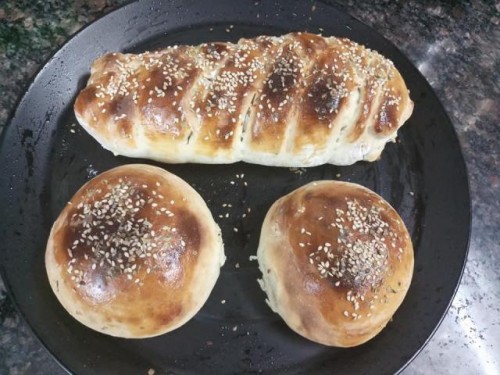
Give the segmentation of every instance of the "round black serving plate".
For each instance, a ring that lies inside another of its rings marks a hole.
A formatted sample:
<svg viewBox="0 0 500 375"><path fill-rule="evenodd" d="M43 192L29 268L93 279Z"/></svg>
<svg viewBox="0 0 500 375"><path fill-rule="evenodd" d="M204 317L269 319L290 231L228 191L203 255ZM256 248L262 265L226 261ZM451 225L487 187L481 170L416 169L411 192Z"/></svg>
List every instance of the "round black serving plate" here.
<svg viewBox="0 0 500 375"><path fill-rule="evenodd" d="M398 372L419 352L441 321L457 288L466 258L470 228L470 203L465 166L455 132L443 108L428 84L415 67L389 42L370 28L330 5L305 1L215 1L197 0L151 1L146 0L127 5L105 16L78 33L47 62L27 89L2 136L0 155L2 174L0 181L1 206L0 255L2 274L12 299L43 344L66 369L77 374L145 374L151 368L158 374L298 373L383 374ZM51 225L64 205L82 184L98 173L119 165L139 161L111 155L77 125L72 108L76 93L86 85L91 61L109 51L140 52L178 43L236 40L262 34L277 35L296 30L350 38L380 52L392 60L405 78L415 104L413 116L400 131L398 142L388 145L379 161L343 167L329 165L297 171L239 163L231 165L171 165L154 163L180 176L197 189L206 201L223 231L227 260L214 290L205 306L189 323L175 331L156 338L137 340L127 340L105 336L86 328L66 313L51 291L44 268L44 249ZM265 296L255 281L259 276L256 262L248 259L256 252L261 224L268 208L279 197L308 182L322 179L332 179L356 182L376 191L389 201L402 216L412 235L416 257L414 278L407 297L389 325L376 338L361 346L349 349L330 348L310 342L291 331L264 303Z"/></svg>

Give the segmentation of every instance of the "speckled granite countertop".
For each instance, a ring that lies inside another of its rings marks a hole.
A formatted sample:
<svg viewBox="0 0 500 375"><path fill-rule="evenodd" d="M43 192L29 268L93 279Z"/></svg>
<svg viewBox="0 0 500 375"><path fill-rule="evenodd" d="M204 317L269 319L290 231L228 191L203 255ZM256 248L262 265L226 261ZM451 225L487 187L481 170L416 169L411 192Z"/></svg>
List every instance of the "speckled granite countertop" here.
<svg viewBox="0 0 500 375"><path fill-rule="evenodd" d="M500 3L492 1L390 1L386 0L364 1L338 1L341 8L374 28L400 48L425 76L441 99L457 130L468 168L471 189L473 210L472 233L469 256L464 276L451 308L437 332L426 347L403 373L407 374L450 373L457 374L500 374L500 248L500 126L498 122L500 115ZM121 4L123 0L58 1L24 0L1 2L0 8L0 130L4 126L17 98L37 69L70 35L97 17ZM65 373L42 347L14 309L0 279L0 374L61 374Z"/></svg>

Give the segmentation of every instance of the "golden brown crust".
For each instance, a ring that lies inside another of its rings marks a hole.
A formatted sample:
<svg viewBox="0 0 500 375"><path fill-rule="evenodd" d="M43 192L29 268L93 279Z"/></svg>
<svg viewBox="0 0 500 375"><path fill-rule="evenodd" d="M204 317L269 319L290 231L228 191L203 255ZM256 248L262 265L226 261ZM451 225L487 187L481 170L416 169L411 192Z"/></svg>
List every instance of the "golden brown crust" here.
<svg viewBox="0 0 500 375"><path fill-rule="evenodd" d="M147 337L167 332L183 323L197 312L206 299L217 278L223 255L223 249L218 228L201 198L181 179L159 168L145 165L128 165L105 172L87 183L76 193L55 222L47 245L46 264L49 279L56 295L66 309L80 321L93 329L112 335L126 337Z"/></svg>
<svg viewBox="0 0 500 375"><path fill-rule="evenodd" d="M298 152L308 145L314 144L318 150L324 150L328 148L333 134L339 134L342 126L339 121L349 109L349 94L356 89L355 78L355 73L352 67L352 62L347 60L343 51L344 46L336 41L335 47L325 48L321 47L313 60L314 64L309 70L301 105L294 142L294 151Z"/></svg>
<svg viewBox="0 0 500 375"><path fill-rule="evenodd" d="M249 134L247 138L248 149L255 152L260 151L275 154L280 154L285 141L288 123L293 115L293 103L297 100L299 93L299 83L303 78L303 65L301 58L293 48L291 41L287 41L278 46L270 45L268 53L269 66L261 87L253 101L255 110L250 111L248 125ZM270 56L276 56L272 60Z"/></svg>
<svg viewBox="0 0 500 375"><path fill-rule="evenodd" d="M410 237L401 219L394 209L378 195L358 185L342 182L324 181L309 184L278 200L270 209L263 225L258 253L259 265L263 274L262 286L268 295L270 306L279 313L291 328L305 337L326 345L346 347L358 345L374 337L387 323L401 303L409 287L413 270L413 250Z"/></svg>
<svg viewBox="0 0 500 375"><path fill-rule="evenodd" d="M197 46L177 46L137 55L116 53L103 56L95 61L88 85L77 98L74 111L81 125L106 148L116 153L134 157L146 157L168 162L232 163L240 160L267 165L310 166L326 163L351 164L358 160L374 160L380 155L386 142L394 140L397 130L410 116L413 106L403 79L391 62L380 55L349 40L304 33L293 33L278 37L261 36L254 39L242 39L237 43L210 43Z"/></svg>

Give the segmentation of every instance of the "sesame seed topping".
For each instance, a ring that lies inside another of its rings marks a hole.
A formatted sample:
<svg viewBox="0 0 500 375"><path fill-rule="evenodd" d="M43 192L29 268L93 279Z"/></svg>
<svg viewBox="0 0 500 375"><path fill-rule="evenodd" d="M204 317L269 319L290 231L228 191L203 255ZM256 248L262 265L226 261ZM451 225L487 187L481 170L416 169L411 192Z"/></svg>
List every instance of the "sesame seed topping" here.
<svg viewBox="0 0 500 375"><path fill-rule="evenodd" d="M142 212L154 211L159 215L160 211L155 209L158 205L155 195L148 196L145 184L141 185L121 179L115 184L105 181L105 193L98 189L84 201L78 204L70 222L70 227L75 228L74 237L71 247L67 249L69 259L67 271L78 286L85 285L89 277L88 272L101 272L106 277L114 277L120 275L138 285L142 285L144 275L141 269L145 269L148 275L151 271L149 258L160 259L168 256L167 251L175 245L171 232L175 232L175 228L165 225L161 228L156 228L153 222L143 216ZM89 264L86 272L84 263L76 265L77 258L82 259ZM184 247L185 243L181 238L180 242Z"/></svg>
<svg viewBox="0 0 500 375"><path fill-rule="evenodd" d="M355 199L345 199L347 210L337 209L333 210L320 217L325 219L324 229L334 231L331 236L337 239L334 244L328 241L318 243L308 250L308 261L318 271L320 278L331 278L333 287L346 289L346 300L351 303L354 311L360 310L363 304L370 304L370 308L373 309L372 300L378 299L377 294L368 300L365 293L375 290L382 283L384 275L388 267L389 249L395 247L394 251L401 252L402 248L396 248L396 236L390 229L388 223L381 217L382 209L375 205L362 205ZM306 228L302 227L298 229L300 236L305 236L307 232ZM361 319L362 315L354 312L351 316L355 319ZM306 246L304 242L298 242L298 246L302 248Z"/></svg>
<svg viewBox="0 0 500 375"><path fill-rule="evenodd" d="M384 239L389 236L388 225L380 216L380 209L375 206L368 208L361 206L357 200L346 200L348 211L336 210L336 228L340 231L335 250L330 242L326 242L318 246L315 255L329 258L334 260L329 270L335 279L342 279L342 284L349 287L366 288L380 283L384 272L387 267L388 249ZM321 262L318 262L318 269L321 273Z"/></svg>

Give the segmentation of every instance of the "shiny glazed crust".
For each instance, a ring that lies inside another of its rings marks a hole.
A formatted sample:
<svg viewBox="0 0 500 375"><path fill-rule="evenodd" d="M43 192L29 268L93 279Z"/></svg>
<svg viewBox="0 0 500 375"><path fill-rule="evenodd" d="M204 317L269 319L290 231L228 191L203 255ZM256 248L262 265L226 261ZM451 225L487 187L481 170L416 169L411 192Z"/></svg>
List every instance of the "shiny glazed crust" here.
<svg viewBox="0 0 500 375"><path fill-rule="evenodd" d="M74 108L79 123L105 148L119 155L148 158L170 163L230 163L241 161L273 166L306 167L327 163L348 165L360 160L374 161L379 157L386 143L395 139L398 128L410 117L413 107L405 82L391 61L377 53L349 40L306 33L292 33L279 37L262 36L252 39L242 39L237 43L210 43L197 46L176 46L136 55L115 53L105 55L94 61L87 87L78 95Z"/></svg>
<svg viewBox="0 0 500 375"><path fill-rule="evenodd" d="M220 231L203 199L185 182L178 177L160 168L146 165L136 164L115 168L99 175L84 185L64 208L52 228L46 250L46 268L51 287L64 308L76 319L90 328L109 335L130 338L138 338L156 336L177 328L194 316L206 301L219 275L219 271L225 259Z"/></svg>
<svg viewBox="0 0 500 375"><path fill-rule="evenodd" d="M414 263L412 243L405 225L395 210L377 194L359 185L343 182L323 181L310 183L279 199L270 209L263 224L257 256L263 277L260 283L268 298L268 303L273 310L280 315L291 329L310 340L326 345L342 347L352 347L370 340L384 328L402 302L410 285Z"/></svg>

